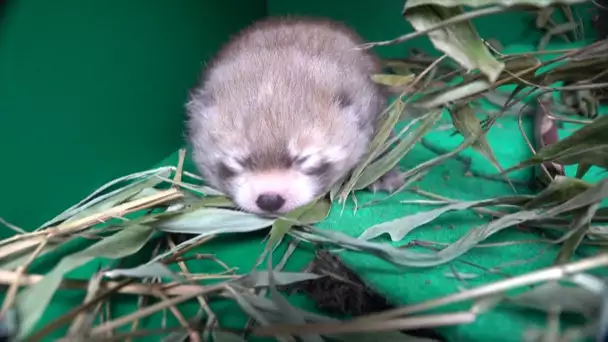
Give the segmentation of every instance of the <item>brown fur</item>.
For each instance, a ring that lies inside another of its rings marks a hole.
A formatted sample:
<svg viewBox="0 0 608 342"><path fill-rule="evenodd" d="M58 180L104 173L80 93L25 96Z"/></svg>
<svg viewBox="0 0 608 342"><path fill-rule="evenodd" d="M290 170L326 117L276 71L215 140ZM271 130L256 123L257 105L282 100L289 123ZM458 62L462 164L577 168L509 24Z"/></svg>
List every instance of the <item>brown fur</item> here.
<svg viewBox="0 0 608 342"><path fill-rule="evenodd" d="M342 24L330 20L296 17L278 17L256 22L233 37L218 53L208 65L200 83L192 92L188 106L188 136L193 148L194 160L208 182L231 196L238 185L232 182L234 174L245 172L260 172L293 168L295 162L307 148L316 149L321 160L331 160L331 169L322 177L316 177L314 193L320 193L351 170L360 160L367 149L374 132L377 119L385 105L387 95L369 77L381 71L381 63L371 52L354 49L364 41L355 33ZM226 163L233 172L223 173L219 171Z"/></svg>

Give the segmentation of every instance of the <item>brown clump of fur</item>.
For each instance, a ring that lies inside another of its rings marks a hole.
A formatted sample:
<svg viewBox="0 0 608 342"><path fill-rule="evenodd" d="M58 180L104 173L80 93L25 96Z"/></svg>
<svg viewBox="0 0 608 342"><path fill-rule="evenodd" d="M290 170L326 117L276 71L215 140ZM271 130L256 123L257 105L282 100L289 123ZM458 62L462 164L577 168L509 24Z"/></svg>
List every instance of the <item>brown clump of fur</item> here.
<svg viewBox="0 0 608 342"><path fill-rule="evenodd" d="M194 161L210 185L237 199L237 203L246 209L252 209L252 198L259 190L238 190L251 182L255 182L255 173L298 170L302 175L292 182L299 184L302 195L288 194L291 205L301 204L305 199L323 192L336 182L344 178L361 159L367 150L375 129L376 122L386 103L386 95L380 87L372 82L370 76L381 71L380 62L371 52L356 49L363 41L356 33L342 24L330 20L294 17L262 19L236 35L223 47L209 64L199 86L192 91L187 107L188 117L187 127L189 140L192 144ZM313 172L320 169L324 172Z"/></svg>

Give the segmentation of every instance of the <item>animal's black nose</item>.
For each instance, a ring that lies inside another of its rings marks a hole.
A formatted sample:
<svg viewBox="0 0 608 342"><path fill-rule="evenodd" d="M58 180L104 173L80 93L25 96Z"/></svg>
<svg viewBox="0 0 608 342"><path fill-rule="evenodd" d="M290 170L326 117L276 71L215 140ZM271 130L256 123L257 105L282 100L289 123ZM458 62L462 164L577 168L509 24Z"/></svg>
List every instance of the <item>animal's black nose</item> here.
<svg viewBox="0 0 608 342"><path fill-rule="evenodd" d="M268 212L274 212L278 210L282 207L286 200L281 196L277 194L268 193L270 194L263 194L258 197L256 201L257 206L261 209Z"/></svg>

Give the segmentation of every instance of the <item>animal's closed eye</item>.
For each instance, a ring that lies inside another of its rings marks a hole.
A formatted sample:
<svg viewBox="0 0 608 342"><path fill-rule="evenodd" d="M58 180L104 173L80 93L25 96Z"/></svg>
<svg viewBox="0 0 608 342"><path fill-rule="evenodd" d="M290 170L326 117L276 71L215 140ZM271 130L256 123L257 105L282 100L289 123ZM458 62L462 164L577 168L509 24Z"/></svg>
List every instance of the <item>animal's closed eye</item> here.
<svg viewBox="0 0 608 342"><path fill-rule="evenodd" d="M223 162L219 162L217 165L217 171L220 178L227 179L231 178L235 176L237 172L233 169L228 166Z"/></svg>
<svg viewBox="0 0 608 342"><path fill-rule="evenodd" d="M293 163L294 163L299 166L300 166L305 163L308 160L308 156L301 156L293 159Z"/></svg>
<svg viewBox="0 0 608 342"><path fill-rule="evenodd" d="M331 167L331 164L328 162L324 162L314 167L306 170L303 172L309 175L317 176L321 176L325 174Z"/></svg>

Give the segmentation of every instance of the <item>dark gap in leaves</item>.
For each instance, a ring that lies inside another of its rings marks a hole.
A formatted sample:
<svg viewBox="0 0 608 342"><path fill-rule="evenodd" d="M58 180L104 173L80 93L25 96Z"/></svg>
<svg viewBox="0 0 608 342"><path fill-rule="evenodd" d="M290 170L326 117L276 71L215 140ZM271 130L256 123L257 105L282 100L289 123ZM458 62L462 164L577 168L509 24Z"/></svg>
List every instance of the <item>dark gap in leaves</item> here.
<svg viewBox="0 0 608 342"><path fill-rule="evenodd" d="M315 304L317 309L333 316L345 316L356 317L388 310L395 308L388 300L364 284L360 277L343 263L338 256L334 255L326 249L318 248L312 261L304 271L327 276L316 279L278 287L276 288L292 293L305 293ZM440 341L448 341L433 329L413 329L399 331L405 334L418 337L434 339Z"/></svg>

